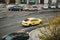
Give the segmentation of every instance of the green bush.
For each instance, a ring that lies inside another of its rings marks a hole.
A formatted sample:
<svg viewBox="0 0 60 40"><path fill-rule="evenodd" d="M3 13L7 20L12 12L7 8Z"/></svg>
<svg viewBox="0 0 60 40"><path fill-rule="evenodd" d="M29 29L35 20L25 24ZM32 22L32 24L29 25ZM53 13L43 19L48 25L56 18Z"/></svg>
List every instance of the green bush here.
<svg viewBox="0 0 60 40"><path fill-rule="evenodd" d="M51 34L52 35L46 34L42 31L40 30L39 29L40 33L45 34L42 36L38 34L38 37L43 40L60 40L60 17L57 17L52 20L53 21L48 20L48 28L46 29L50 30ZM44 27L45 29L47 28L45 27Z"/></svg>

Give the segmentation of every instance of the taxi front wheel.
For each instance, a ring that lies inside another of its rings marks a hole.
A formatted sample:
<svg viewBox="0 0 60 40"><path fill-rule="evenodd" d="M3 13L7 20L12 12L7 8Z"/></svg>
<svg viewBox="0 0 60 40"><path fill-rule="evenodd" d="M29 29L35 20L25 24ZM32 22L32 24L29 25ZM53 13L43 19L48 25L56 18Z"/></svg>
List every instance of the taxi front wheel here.
<svg viewBox="0 0 60 40"><path fill-rule="evenodd" d="M43 24L43 22L40 22L40 24Z"/></svg>

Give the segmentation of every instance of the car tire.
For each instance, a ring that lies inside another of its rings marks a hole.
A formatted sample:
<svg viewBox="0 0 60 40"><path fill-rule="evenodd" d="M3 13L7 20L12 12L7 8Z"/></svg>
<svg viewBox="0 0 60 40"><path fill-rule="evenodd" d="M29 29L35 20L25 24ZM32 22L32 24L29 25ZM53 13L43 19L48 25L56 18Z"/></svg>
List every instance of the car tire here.
<svg viewBox="0 0 60 40"><path fill-rule="evenodd" d="M23 11L23 9L20 10Z"/></svg>
<svg viewBox="0 0 60 40"><path fill-rule="evenodd" d="M43 24L43 22L40 22L40 24Z"/></svg>
<svg viewBox="0 0 60 40"><path fill-rule="evenodd" d="M30 23L29 26L32 26Z"/></svg>
<svg viewBox="0 0 60 40"><path fill-rule="evenodd" d="M18 10L19 12L19 9Z"/></svg>
<svg viewBox="0 0 60 40"><path fill-rule="evenodd" d="M10 12L10 9L9 10Z"/></svg>

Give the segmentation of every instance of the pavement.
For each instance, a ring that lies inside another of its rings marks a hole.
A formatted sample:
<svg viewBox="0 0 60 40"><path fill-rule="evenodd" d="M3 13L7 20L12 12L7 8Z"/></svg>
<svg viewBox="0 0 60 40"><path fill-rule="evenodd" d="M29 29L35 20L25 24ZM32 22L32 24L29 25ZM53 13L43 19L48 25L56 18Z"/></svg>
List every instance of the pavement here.
<svg viewBox="0 0 60 40"><path fill-rule="evenodd" d="M4 19L4 20L6 19L6 20L9 20L10 19L11 22L9 22L9 24L7 22L6 25L2 25L2 24L0 24L1 26L0 29L2 29L4 27L5 28L5 27L8 27L9 25L14 26L10 24L14 24L15 25L15 24L19 24L21 21L20 20L22 20L22 18L21 17L27 17L27 16L36 14L36 13L39 14L40 13L41 14L41 13L49 12L54 10L41 10L41 11L19 11L19 12L18 11L7 11L7 12L5 11L4 12L1 12L1 14L4 14L4 15L0 15L5 17L1 17L1 19ZM18 19L21 18L20 20L17 20ZM2 20L0 20L1 22ZM11 21L12 19L13 21ZM3 24L5 24L4 22ZM42 18L42 17L39 17ZM10 23L13 22L13 23ZM16 20L14 21L14 20ZM5 15L5 16L4 15ZM16 18L16 19L15 19ZM16 22L15 22L16 21Z"/></svg>
<svg viewBox="0 0 60 40"><path fill-rule="evenodd" d="M8 11L8 9L5 8L2 8L0 9L1 12L0 12L0 18L11 17L16 15L18 11ZM48 10L43 10L43 9L39 10L38 12L47 12L48 11L50 12L50 11L60 11L60 9L48 9ZM26 12L26 11L23 11L23 12L19 11L21 12L20 15L24 16L29 15L30 13L33 13L33 11L28 11ZM13 12L13 14L9 12ZM1 10L1 9L3 9ZM36 12L36 11L35 11ZM16 13L15 13L16 12ZM29 12L29 13L28 12ZM19 14L18 15L19 15Z"/></svg>
<svg viewBox="0 0 60 40"><path fill-rule="evenodd" d="M0 21L0 40L1 38L1 37L7 34L21 29L25 28L27 27L22 27L22 25L20 23L21 21L29 17L34 17L43 19L46 23L47 22L46 19L47 18L51 19L50 20L54 17L56 16L56 12L52 11L49 12L49 11L42 12L38 11L12 11L4 10L6 11L6 15L8 15L4 18L1 18ZM3 12L2 14L4 14ZM34 27L35 27L35 26L34 25ZM28 26L28 28L29 28L29 27Z"/></svg>

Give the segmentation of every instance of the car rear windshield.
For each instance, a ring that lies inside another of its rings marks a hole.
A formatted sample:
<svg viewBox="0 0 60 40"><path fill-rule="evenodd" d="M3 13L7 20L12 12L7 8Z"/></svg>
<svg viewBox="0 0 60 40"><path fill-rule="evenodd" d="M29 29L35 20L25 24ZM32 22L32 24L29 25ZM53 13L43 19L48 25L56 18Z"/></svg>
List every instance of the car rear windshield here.
<svg viewBox="0 0 60 40"><path fill-rule="evenodd" d="M29 21L29 19L25 19L24 21Z"/></svg>

